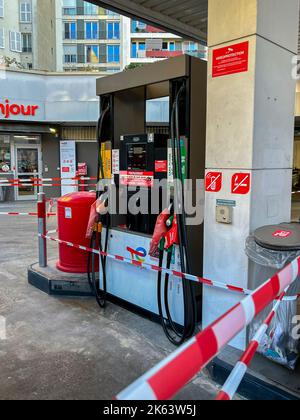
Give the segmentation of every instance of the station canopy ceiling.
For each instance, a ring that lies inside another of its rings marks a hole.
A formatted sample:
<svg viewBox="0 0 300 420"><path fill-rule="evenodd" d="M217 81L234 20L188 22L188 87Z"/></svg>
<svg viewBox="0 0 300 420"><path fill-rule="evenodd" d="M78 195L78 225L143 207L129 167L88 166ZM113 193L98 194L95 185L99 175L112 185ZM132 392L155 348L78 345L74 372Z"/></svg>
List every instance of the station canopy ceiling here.
<svg viewBox="0 0 300 420"><path fill-rule="evenodd" d="M102 0L88 0L91 2L105 8L130 17L135 18L164 30L195 41L206 43L207 35L208 9L208 0Z"/></svg>

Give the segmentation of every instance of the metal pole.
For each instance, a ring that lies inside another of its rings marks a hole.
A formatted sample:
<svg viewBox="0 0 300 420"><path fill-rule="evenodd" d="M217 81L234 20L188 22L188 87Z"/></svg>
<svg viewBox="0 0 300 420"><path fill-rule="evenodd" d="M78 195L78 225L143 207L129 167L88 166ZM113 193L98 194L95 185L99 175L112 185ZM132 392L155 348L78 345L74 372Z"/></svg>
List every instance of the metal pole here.
<svg viewBox="0 0 300 420"><path fill-rule="evenodd" d="M39 265L42 269L43 268L47 267L47 246L46 239L40 235L46 236L46 197L45 193L39 193L38 196L38 231L39 237L38 241L39 247Z"/></svg>

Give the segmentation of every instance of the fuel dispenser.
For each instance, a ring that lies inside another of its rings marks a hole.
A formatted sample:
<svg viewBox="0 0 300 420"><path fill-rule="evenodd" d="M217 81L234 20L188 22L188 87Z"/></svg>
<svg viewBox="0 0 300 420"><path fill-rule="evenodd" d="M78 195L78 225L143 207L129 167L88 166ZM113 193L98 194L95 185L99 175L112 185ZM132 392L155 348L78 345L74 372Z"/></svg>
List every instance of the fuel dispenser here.
<svg viewBox="0 0 300 420"><path fill-rule="evenodd" d="M202 275L203 222L188 225L185 210L185 195L183 189L177 187L175 180L204 180L205 167L206 96L207 62L186 55L113 75L107 78L97 80L97 93L100 97L100 117L97 130L99 146L98 155L99 180L106 180L100 184L97 194L99 209L91 246L99 246L104 256L100 260L99 276L94 258L89 279L101 307L105 306L107 299L160 319L169 340L178 345L194 334L197 323L201 317L201 287L177 276L166 275L160 269L148 270L137 264L125 264L120 261L106 258L107 253L153 266L170 268L178 272ZM170 100L170 116L168 134L149 132L146 122L146 100L167 96ZM116 188L118 200L115 212L106 213L109 199L108 190L112 184ZM157 211L153 211L153 197L151 193L159 181L165 181L166 192L159 187ZM145 214L129 212L130 205L139 208L142 202L148 204L149 213ZM120 204L126 194L126 212L120 210ZM153 233L158 243L153 252ZM195 199L196 187L195 182L192 187ZM157 232L164 232L158 239ZM170 197L170 201L164 199Z"/></svg>

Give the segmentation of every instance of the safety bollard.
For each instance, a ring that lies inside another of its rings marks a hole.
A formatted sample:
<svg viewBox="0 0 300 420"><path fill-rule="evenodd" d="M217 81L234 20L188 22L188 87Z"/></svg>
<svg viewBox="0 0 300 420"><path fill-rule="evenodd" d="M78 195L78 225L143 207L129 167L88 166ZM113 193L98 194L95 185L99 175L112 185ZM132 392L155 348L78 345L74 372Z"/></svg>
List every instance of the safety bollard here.
<svg viewBox="0 0 300 420"><path fill-rule="evenodd" d="M38 196L38 225L39 243L38 241L39 247L39 265L42 269L43 268L47 267L47 242L45 237L46 233L46 198L45 193L39 193Z"/></svg>

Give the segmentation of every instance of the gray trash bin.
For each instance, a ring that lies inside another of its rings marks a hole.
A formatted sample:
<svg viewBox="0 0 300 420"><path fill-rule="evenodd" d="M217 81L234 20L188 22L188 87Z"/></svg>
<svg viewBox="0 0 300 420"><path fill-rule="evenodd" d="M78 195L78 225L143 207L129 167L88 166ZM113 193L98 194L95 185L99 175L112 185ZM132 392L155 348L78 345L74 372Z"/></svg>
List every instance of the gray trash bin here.
<svg viewBox="0 0 300 420"><path fill-rule="evenodd" d="M252 277L256 279L253 288L258 287L275 274L300 255L300 224L296 223L289 224L285 224L266 226L258 229L246 240L246 253L252 263L251 264ZM291 297L300 293L300 278L298 278L295 283L291 286L287 295L288 300L282 302L278 311L277 315L259 347L259 353L276 362L293 370L295 369L300 354L299 341L293 337L294 324L297 314L297 300ZM270 305L250 326L250 338L252 339L260 326L272 309Z"/></svg>

